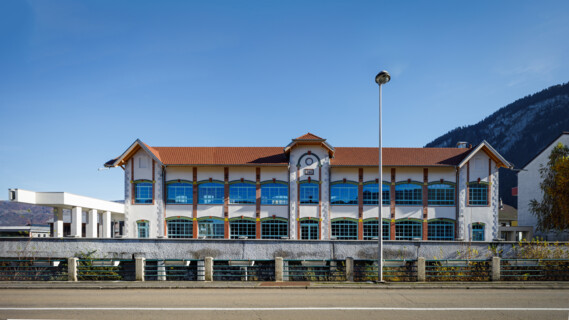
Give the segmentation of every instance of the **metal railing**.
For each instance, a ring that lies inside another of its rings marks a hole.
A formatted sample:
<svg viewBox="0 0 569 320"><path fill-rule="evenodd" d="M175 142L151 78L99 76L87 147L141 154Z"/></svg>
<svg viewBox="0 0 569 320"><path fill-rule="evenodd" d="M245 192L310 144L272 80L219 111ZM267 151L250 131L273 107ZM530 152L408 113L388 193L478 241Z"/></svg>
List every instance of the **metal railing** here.
<svg viewBox="0 0 569 320"><path fill-rule="evenodd" d="M107 281L112 280L116 281L123 280L134 280L135 276L135 270L134 261L130 259L79 259L77 265L77 279L81 281Z"/></svg>
<svg viewBox="0 0 569 320"><path fill-rule="evenodd" d="M569 281L569 260L553 259L501 259L500 268L501 276L502 280L515 281L524 281L528 280L533 281Z"/></svg>
<svg viewBox="0 0 569 320"><path fill-rule="evenodd" d="M213 281L275 281L275 265L274 260L213 260Z"/></svg>
<svg viewBox="0 0 569 320"><path fill-rule="evenodd" d="M425 272L427 281L491 281L491 267L490 260L425 260Z"/></svg>
<svg viewBox="0 0 569 320"><path fill-rule="evenodd" d="M68 279L67 274L67 259L0 259L0 281L63 281Z"/></svg>
<svg viewBox="0 0 569 320"><path fill-rule="evenodd" d="M345 260L284 260L283 275L283 281L346 281L345 264Z"/></svg>
<svg viewBox="0 0 569 320"><path fill-rule="evenodd" d="M191 259L149 259L145 261L145 281L164 281L166 280L171 281L193 281L204 280L205 270L203 260Z"/></svg>
<svg viewBox="0 0 569 320"><path fill-rule="evenodd" d="M383 275L384 281L393 282L412 282L417 280L417 269L416 260L408 260L404 259L402 260L384 260L383 271ZM377 260L354 260L354 281L358 282L377 281L378 275Z"/></svg>

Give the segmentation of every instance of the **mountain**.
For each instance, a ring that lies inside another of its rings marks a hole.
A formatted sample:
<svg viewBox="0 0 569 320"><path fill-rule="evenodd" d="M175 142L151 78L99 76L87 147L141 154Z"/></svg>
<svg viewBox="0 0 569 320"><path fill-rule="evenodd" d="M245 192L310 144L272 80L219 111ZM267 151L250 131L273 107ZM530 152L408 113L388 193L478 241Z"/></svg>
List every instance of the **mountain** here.
<svg viewBox="0 0 569 320"><path fill-rule="evenodd" d="M53 217L53 209L50 207L45 207L7 201L0 201L0 226L24 226L29 224L40 225L47 225L48 220Z"/></svg>
<svg viewBox="0 0 569 320"><path fill-rule="evenodd" d="M454 147L458 141L466 141L474 145L486 140L501 154L519 170L548 144L556 138L564 131L569 131L569 83L564 84L553 86L541 91L518 100L500 109L483 120L473 125L456 128L428 143L425 147ZM516 172L505 169L500 169L500 180L499 191L504 203L517 207L517 198L511 195L511 188L517 186L517 179Z"/></svg>

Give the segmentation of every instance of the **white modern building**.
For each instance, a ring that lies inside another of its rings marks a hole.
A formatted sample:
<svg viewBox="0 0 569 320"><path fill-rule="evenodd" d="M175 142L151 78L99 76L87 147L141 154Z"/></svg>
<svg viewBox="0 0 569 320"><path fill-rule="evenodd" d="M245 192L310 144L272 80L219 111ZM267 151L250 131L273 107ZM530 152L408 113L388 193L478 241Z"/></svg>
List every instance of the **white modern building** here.
<svg viewBox="0 0 569 320"><path fill-rule="evenodd" d="M550 154L554 147L560 143L569 147L569 132L564 132L551 142L524 166L518 174L518 214L519 226L528 228L534 235L528 234L528 240L534 236L543 238L545 240L552 241L556 240L561 241L569 241L569 232L542 232L534 228L537 226L537 217L531 213L529 204L531 200L541 201L544 196L540 187L542 180L539 170L548 163Z"/></svg>
<svg viewBox="0 0 569 320"><path fill-rule="evenodd" d="M491 241L498 238L498 168L511 166L504 158L485 141L474 147L462 143L456 148L383 148L383 181L378 181L378 148L334 147L324 139L310 133L294 139L284 147L150 147L138 139L120 156L106 163L106 167L121 167L125 174L124 231L126 237L176 238L360 240L378 239L378 200L379 184L383 197L381 215L384 239L399 240L438 240Z"/></svg>

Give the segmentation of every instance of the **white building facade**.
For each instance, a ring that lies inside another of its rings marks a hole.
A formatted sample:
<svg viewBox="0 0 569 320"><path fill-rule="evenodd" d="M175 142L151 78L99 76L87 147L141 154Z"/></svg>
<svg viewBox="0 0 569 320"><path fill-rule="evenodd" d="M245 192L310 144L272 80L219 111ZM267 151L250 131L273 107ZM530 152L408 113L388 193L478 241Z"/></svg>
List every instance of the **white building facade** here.
<svg viewBox="0 0 569 320"><path fill-rule="evenodd" d="M532 159L526 164L518 174L518 225L521 227L529 227L534 235L528 234L528 240L534 237L539 237L549 241L569 241L569 232L544 232L536 230L537 224L537 217L531 213L529 204L531 200L541 201L543 197L543 193L540 187L542 180L539 170L547 165L552 150L560 143L569 147L569 132L564 132L550 143Z"/></svg>
<svg viewBox="0 0 569 320"><path fill-rule="evenodd" d="M125 172L125 216L123 233L128 237L171 238L348 240L377 240L379 221L378 198L382 191L381 222L384 240L433 240L492 241L498 238L498 168L511 165L486 142L472 148L383 148L383 182L378 181L378 148L335 148L324 139L309 133L295 139L285 147L149 147L138 139L119 157L106 163L108 167L122 167Z"/></svg>

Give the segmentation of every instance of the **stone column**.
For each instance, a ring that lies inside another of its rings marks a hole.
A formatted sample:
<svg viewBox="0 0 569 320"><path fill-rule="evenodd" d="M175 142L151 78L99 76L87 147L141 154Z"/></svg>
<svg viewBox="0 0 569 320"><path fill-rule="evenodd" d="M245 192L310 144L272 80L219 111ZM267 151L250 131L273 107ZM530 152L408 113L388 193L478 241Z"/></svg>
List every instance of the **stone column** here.
<svg viewBox="0 0 569 320"><path fill-rule="evenodd" d="M68 281L77 281L77 266L78 258L68 258Z"/></svg>
<svg viewBox="0 0 569 320"><path fill-rule="evenodd" d="M281 257L276 257L275 260L275 281L278 282L282 282L283 280L283 268L284 270L283 258Z"/></svg>
<svg viewBox="0 0 569 320"><path fill-rule="evenodd" d="M501 258L499 257L494 257L493 256L491 265L492 271L492 275L491 280L494 281L500 281L501 275L500 271Z"/></svg>
<svg viewBox="0 0 569 320"><path fill-rule="evenodd" d="M353 282L354 280L354 259L351 257L347 257L345 261L345 265L346 281Z"/></svg>
<svg viewBox="0 0 569 320"><path fill-rule="evenodd" d="M73 207L71 211L71 232L70 236L73 237L82 237L82 207Z"/></svg>
<svg viewBox="0 0 569 320"><path fill-rule="evenodd" d="M417 281L420 282L425 282L426 280L426 273L425 262L425 258L421 257L419 257L417 261Z"/></svg>
<svg viewBox="0 0 569 320"><path fill-rule="evenodd" d="M64 227L63 220L63 208L54 208L53 236L58 238L63 237L63 231Z"/></svg>
<svg viewBox="0 0 569 320"><path fill-rule="evenodd" d="M135 260L135 277L136 281L145 281L145 258L143 257L136 257Z"/></svg>
<svg viewBox="0 0 569 320"><path fill-rule="evenodd" d="M211 257L206 257L205 260L205 266L204 264L205 270L205 281L213 281L213 258Z"/></svg>
<svg viewBox="0 0 569 320"><path fill-rule="evenodd" d="M86 237L89 238L96 238L97 236L98 213L96 209L92 209L88 211L88 216L86 228Z"/></svg>
<svg viewBox="0 0 569 320"><path fill-rule="evenodd" d="M100 237L105 238L111 238L111 213L110 211L106 211L102 213L102 233L100 236Z"/></svg>

